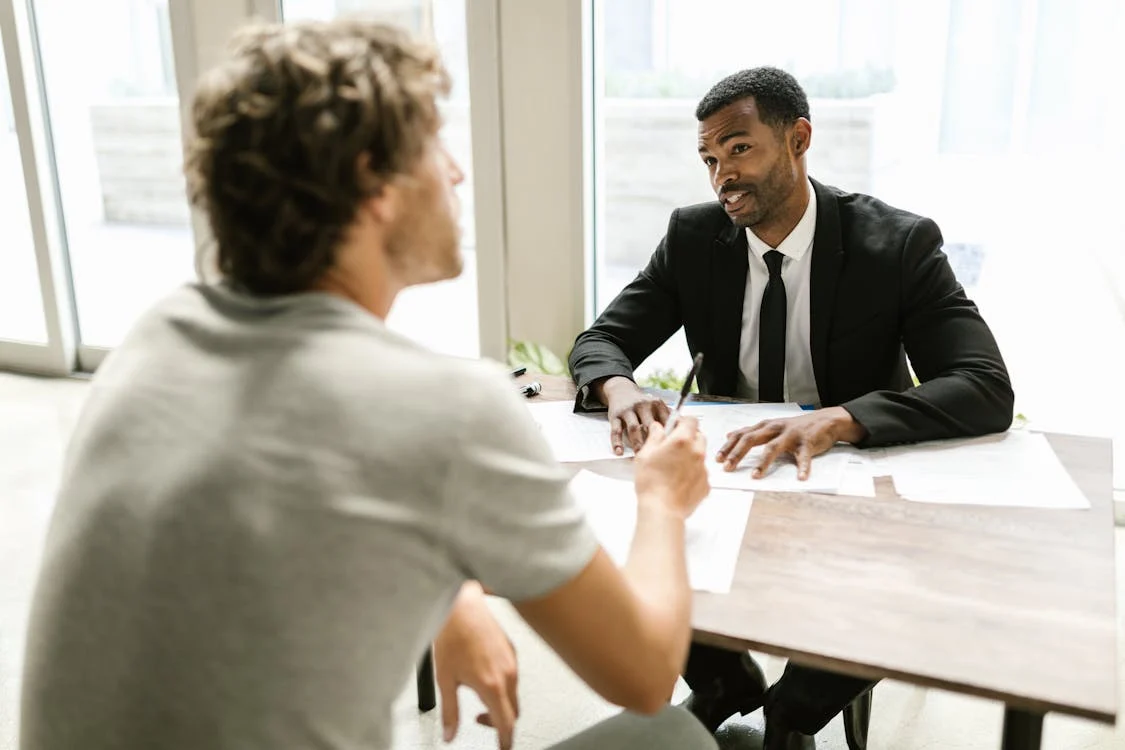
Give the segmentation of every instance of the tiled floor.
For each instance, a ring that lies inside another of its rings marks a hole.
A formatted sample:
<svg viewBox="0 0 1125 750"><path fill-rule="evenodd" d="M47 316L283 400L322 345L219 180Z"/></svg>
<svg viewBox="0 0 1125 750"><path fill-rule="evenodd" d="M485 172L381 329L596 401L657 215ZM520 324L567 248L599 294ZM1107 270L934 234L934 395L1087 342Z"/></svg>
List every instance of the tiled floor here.
<svg viewBox="0 0 1125 750"><path fill-rule="evenodd" d="M79 380L34 380L0 373L0 557L0 750L15 748L20 664L27 605L65 441L81 406L87 386ZM876 689L871 747L898 750L969 750L998 748L1002 712L999 704L888 682ZM523 712L517 734L517 747L529 750L542 747L614 711L581 684L504 603L495 608L516 644L521 666L521 701ZM1125 721L1120 729L1058 717L1047 718L1044 747L1053 750L1125 750ZM414 706L414 690L407 686L396 708L397 749L426 749L442 747L436 712L420 716ZM723 749L760 749L761 713L726 727L720 732ZM472 723L478 703L466 696L461 708L467 720L453 748L495 748L494 734ZM817 737L820 750L843 750L845 746L838 719ZM1118 601L1125 603L1125 529L1118 529ZM1119 622L1119 676L1125 684L1125 630ZM781 660L764 660L771 678L780 673ZM1119 690L1122 712L1125 717L1125 690Z"/></svg>

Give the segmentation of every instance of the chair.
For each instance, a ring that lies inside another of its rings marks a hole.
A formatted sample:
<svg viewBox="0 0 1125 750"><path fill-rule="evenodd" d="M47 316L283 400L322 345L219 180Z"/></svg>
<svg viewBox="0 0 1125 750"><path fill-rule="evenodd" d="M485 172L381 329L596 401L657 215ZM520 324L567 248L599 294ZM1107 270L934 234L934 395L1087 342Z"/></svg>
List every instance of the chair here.
<svg viewBox="0 0 1125 750"><path fill-rule="evenodd" d="M843 710L843 717L846 741L849 750L867 750L867 741L872 707L873 689L858 697ZM419 711L424 713L436 708L436 696L432 649L427 649L417 668L417 702Z"/></svg>
<svg viewBox="0 0 1125 750"><path fill-rule="evenodd" d="M846 741L849 750L866 750L872 705L873 693L873 688L857 698L843 710L843 717Z"/></svg>
<svg viewBox="0 0 1125 750"><path fill-rule="evenodd" d="M419 711L424 713L434 709L436 705L436 695L432 648L428 648L422 658L417 668L416 682L417 686L417 703Z"/></svg>

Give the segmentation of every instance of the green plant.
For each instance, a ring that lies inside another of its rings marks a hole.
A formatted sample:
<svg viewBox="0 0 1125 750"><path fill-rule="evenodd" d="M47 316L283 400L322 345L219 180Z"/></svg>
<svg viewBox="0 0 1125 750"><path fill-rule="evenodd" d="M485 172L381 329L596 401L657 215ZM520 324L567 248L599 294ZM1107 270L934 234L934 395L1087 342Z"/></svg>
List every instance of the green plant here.
<svg viewBox="0 0 1125 750"><path fill-rule="evenodd" d="M643 378L638 379L638 384L643 387L674 391L680 391L684 383L684 376L671 369L655 370ZM692 383L691 393L698 393L698 381Z"/></svg>
<svg viewBox="0 0 1125 750"><path fill-rule="evenodd" d="M509 341L508 364L513 367L526 367L529 372L551 375L569 375L568 370L564 362L548 348L542 345L526 341Z"/></svg>

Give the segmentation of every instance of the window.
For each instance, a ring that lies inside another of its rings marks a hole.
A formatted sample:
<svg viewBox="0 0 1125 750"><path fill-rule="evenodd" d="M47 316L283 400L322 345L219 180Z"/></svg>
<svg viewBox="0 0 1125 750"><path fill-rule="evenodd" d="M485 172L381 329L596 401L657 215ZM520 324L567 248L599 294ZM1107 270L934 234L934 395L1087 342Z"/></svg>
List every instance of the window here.
<svg viewBox="0 0 1125 750"><path fill-rule="evenodd" d="M461 201L462 247L465 261L463 273L457 279L405 290L399 296L387 321L389 326L437 351L458 356L475 357L479 355L479 341L473 189L472 150L468 79L468 60L465 0L282 0L282 11L284 19L327 19L343 14L355 14L400 25L433 40L440 50L453 82L451 96L441 105L444 124L442 134L447 146L465 174L465 180L457 190Z"/></svg>
<svg viewBox="0 0 1125 750"><path fill-rule="evenodd" d="M0 339L40 344L48 342L35 250L33 242L21 154L8 82L8 72L0 46L0 220L3 226L3 243L0 247Z"/></svg>
<svg viewBox="0 0 1125 750"><path fill-rule="evenodd" d="M1125 146L1114 133L1125 112L1112 72L1125 66L1120 39L1125 32L1125 7L1112 0L1000 0L982 5L964 0L922 4L904 0L817 0L794 22L789 6L760 0L629 0L630 14L603 2L596 17L601 90L596 124L599 246L595 250L596 313L647 263L675 207L714 199L695 150L694 106L714 81L741 68L770 64L790 70L810 96L813 132L808 171L819 181L871 195L938 221L952 266L997 335L1015 384L1018 409L1044 428L1106 434L1120 417L1105 405L1108 385L1125 369L1125 240L1116 226L1113 199L1125 160ZM644 364L642 373L664 368L687 369L687 351L680 333Z"/></svg>
<svg viewBox="0 0 1125 750"><path fill-rule="evenodd" d="M33 0L55 161L81 339L87 345L109 347L119 343L138 315L178 285L194 279L194 244L182 170L182 146L179 103L172 64L167 0L100 0L96 3L74 3L67 0Z"/></svg>

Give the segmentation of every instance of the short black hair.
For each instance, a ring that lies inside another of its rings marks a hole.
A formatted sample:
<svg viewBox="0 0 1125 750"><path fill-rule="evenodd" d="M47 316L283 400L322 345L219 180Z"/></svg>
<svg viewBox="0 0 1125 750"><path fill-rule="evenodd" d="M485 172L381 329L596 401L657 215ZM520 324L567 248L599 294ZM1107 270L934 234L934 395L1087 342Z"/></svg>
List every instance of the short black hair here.
<svg viewBox="0 0 1125 750"><path fill-rule="evenodd" d="M752 96L757 107L760 120L765 124L776 129L787 127L800 118L811 119L807 95L794 76L783 70L773 67L756 67L731 74L714 85L697 105L696 119L702 121L728 105Z"/></svg>

